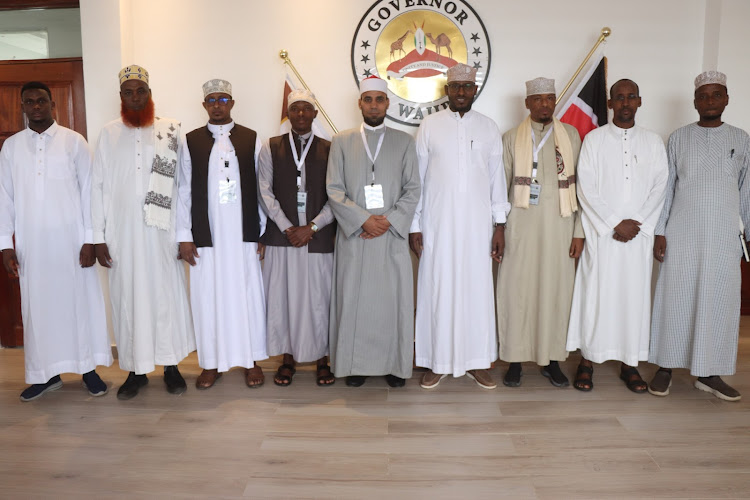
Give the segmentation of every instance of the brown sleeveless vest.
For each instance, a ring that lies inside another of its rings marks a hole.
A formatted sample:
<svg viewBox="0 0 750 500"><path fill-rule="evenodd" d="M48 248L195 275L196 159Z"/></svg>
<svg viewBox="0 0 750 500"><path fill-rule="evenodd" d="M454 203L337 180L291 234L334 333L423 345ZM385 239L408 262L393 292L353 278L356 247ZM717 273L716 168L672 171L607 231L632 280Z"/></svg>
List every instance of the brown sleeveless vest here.
<svg viewBox="0 0 750 500"><path fill-rule="evenodd" d="M273 164L273 192L285 215L294 226L299 225L296 200L297 192L297 171L287 133L270 139L269 143ZM328 199L326 191L326 175L328 158L331 142L315 136L305 160L306 189L307 193L306 216L308 223L321 211ZM333 253L336 225L334 221L317 232L307 246L310 253ZM264 235L259 239L264 244L272 246L291 246L291 244L275 223L269 217Z"/></svg>
<svg viewBox="0 0 750 500"><path fill-rule="evenodd" d="M194 243L198 247L212 247L212 240L208 214L208 167L209 157L214 144L212 133L205 126L192 131L185 136L190 153L192 164L192 231ZM243 220L242 224L243 242L258 242L260 234L260 222L258 212L258 205L257 182L255 170L255 154L256 132L245 127L235 124L230 133L230 140L234 146L239 165Z"/></svg>

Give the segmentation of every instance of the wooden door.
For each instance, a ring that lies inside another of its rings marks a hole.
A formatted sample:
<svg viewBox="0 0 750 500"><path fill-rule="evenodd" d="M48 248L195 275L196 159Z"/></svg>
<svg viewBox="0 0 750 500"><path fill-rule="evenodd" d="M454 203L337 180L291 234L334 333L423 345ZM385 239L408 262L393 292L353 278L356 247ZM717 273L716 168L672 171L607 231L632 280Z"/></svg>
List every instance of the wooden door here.
<svg viewBox="0 0 750 500"><path fill-rule="evenodd" d="M25 117L22 112L20 91L24 83L31 81L41 81L49 86L56 106L54 117L57 123L81 133L85 138L87 134L86 125L82 62L81 58L33 60L25 61L0 61L0 147L7 138L26 127ZM0 344L7 347L23 345L23 332L18 279L9 275L2 269L0 273Z"/></svg>

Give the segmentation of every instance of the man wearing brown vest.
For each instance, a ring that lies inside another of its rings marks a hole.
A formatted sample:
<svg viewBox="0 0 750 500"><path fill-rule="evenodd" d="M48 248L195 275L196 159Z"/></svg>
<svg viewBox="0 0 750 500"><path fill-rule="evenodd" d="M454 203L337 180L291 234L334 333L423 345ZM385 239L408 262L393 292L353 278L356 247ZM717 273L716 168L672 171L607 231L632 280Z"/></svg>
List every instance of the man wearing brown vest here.
<svg viewBox="0 0 750 500"><path fill-rule="evenodd" d="M195 384L198 389L209 389L223 373L236 366L245 367L244 381L248 387L257 388L265 382L262 370L254 361L266 359L265 303L260 262L263 258L264 247L259 239L264 230L266 218L259 205L257 191L257 160L260 148L260 142L255 131L235 124L231 117L233 104L231 83L216 79L203 84L204 106L209 116L209 124L186 134L180 169L176 235L181 258L190 264L191 302L197 342L199 364L203 369Z"/></svg>
<svg viewBox="0 0 750 500"><path fill-rule="evenodd" d="M314 95L308 90L293 90L288 97L288 115L292 130L287 134L272 138L262 148L259 159L259 184L262 203L269 217L267 229L260 241L266 245L263 275L268 307L267 326L268 353L272 356L283 354L283 361L274 378L274 383L280 386L289 386L296 371L295 362L317 362L316 383L321 386L333 384L335 379L327 363L329 314L332 276L334 241L336 225L326 192L326 174L330 142L315 135L311 127L317 114Z"/></svg>

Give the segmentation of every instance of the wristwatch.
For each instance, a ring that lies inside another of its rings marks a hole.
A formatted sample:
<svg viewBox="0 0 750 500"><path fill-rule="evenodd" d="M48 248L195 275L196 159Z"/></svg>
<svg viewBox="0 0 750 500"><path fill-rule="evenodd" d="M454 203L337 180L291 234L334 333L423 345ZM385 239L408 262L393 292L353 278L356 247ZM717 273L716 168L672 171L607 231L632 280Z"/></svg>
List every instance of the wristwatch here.
<svg viewBox="0 0 750 500"><path fill-rule="evenodd" d="M310 225L311 230L315 233L318 232L319 229L317 225L313 222L311 222Z"/></svg>

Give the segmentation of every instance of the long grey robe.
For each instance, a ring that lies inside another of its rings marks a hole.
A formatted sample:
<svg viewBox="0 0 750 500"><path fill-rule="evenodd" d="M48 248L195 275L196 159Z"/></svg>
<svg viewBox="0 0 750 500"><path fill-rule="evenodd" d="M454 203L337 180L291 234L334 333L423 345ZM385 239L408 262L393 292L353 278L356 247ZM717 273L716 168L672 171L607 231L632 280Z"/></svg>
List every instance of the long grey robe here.
<svg viewBox="0 0 750 500"><path fill-rule="evenodd" d="M559 197L554 132L540 150L537 180L542 186L538 205L531 205L527 208L515 208L516 203L513 198L514 159L516 128L503 135L504 162L511 209L505 229L505 251L498 278L497 293L499 356L503 361L512 362L533 361L542 366L548 365L550 360L561 361L567 359L566 342L575 275L575 261L568 256L572 237L584 237L578 212L569 217L561 217ZM570 139L573 155L577 162L581 144L580 136L574 127L563 124ZM551 125L546 126L532 121L532 129L538 145Z"/></svg>
<svg viewBox="0 0 750 500"><path fill-rule="evenodd" d="M668 144L669 175L665 202L655 234L665 236L667 241L666 253L660 269L653 310L649 362L668 368L688 368L693 376L731 375L736 372L741 284L740 260L743 252L738 238L740 214L746 228L750 228L750 182L745 178L750 164L750 137L742 130L726 124L716 128L702 127L694 123L676 130L670 137Z"/></svg>
<svg viewBox="0 0 750 500"><path fill-rule="evenodd" d="M412 374L414 309L413 302L413 273L408 244L409 229L420 194L420 185L414 138L403 132L386 128L383 144L375 163L375 183L383 185L384 209L365 210L364 186L371 183L371 166L358 127L334 136L329 157L327 183L329 202L338 222L334 262L329 342L332 369L337 377L353 375L393 375L408 379ZM372 215L386 215L392 227L382 236L367 240L360 238L363 224ZM377 132L367 130L368 142L374 155L377 142Z"/></svg>

